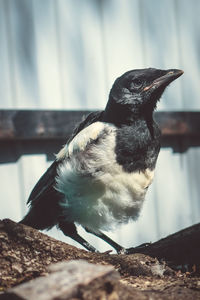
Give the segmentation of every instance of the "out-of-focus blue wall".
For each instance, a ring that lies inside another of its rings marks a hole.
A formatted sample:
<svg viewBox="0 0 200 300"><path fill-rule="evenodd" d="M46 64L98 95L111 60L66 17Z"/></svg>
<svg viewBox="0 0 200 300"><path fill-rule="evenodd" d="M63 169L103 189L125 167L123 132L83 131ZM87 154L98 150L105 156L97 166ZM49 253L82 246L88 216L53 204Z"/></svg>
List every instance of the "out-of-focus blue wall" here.
<svg viewBox="0 0 200 300"><path fill-rule="evenodd" d="M110 88L115 78L130 69L147 67L168 68L179 68L185 71L184 75L170 86L160 103L159 109L166 110L200 110L200 41L199 37L200 25L200 0L78 0L0 0L0 108L37 109L101 109L105 106ZM137 222L124 226L110 235L125 246L130 246L144 242L157 239L189 225L199 222L200 212L200 203L199 199L200 189L199 181L200 159L200 148L191 148L183 154L173 153L171 149L162 149L158 162L155 181L148 194L141 217ZM25 212L26 208L25 203L31 189L49 163L44 155L30 155L21 157L17 163L0 164L1 192L1 204L0 217L19 220ZM90 241L96 244L103 250L107 249L104 243L91 238ZM49 233L69 242L72 242L54 230Z"/></svg>

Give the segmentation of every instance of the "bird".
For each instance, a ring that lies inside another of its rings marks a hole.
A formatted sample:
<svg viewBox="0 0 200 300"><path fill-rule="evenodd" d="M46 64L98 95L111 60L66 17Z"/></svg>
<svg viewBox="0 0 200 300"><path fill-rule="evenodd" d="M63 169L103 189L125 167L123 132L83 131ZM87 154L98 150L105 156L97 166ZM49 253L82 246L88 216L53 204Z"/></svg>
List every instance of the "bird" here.
<svg viewBox="0 0 200 300"><path fill-rule="evenodd" d="M104 110L91 113L82 120L75 129L65 145L61 149L56 156L54 161L34 187L28 199L29 211L19 223L27 225L39 230L50 229L55 225L67 236L74 240L91 252L98 252L96 248L86 241L77 231L77 225L81 225L86 231L100 238L106 242L119 253L129 253L129 249L125 248L114 241L103 232L113 230L118 226L137 219L142 208L146 193L153 180L156 163L160 149L161 132L153 117L157 104L166 88L170 83L182 75L184 71L177 69L169 69L165 70L153 68L137 69L128 71L116 79L110 91L107 103Z"/></svg>

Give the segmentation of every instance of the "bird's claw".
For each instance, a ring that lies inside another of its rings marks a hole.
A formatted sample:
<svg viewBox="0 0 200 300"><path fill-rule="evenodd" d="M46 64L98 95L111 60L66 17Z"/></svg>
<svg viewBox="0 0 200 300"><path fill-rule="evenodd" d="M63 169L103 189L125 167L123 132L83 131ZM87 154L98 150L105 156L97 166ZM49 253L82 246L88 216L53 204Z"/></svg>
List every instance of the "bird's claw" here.
<svg viewBox="0 0 200 300"><path fill-rule="evenodd" d="M145 249L151 245L151 243L144 243L134 248L140 250L141 248L141 250Z"/></svg>
<svg viewBox="0 0 200 300"><path fill-rule="evenodd" d="M119 254L127 254L126 251L128 250L124 248L122 248L116 252Z"/></svg>
<svg viewBox="0 0 200 300"><path fill-rule="evenodd" d="M107 251L100 253L102 254L106 254L104 255L109 254L113 252L113 250L108 250Z"/></svg>
<svg viewBox="0 0 200 300"><path fill-rule="evenodd" d="M128 254L141 253L148 248L151 244L152 243L144 243L136 247L132 247L127 249L123 249L125 250L124 254Z"/></svg>

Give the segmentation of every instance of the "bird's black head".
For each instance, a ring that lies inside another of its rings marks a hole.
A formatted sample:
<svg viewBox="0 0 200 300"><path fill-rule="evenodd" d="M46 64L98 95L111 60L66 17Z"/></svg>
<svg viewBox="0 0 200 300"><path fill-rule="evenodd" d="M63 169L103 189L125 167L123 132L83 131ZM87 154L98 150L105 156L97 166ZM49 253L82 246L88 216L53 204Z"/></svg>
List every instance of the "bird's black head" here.
<svg viewBox="0 0 200 300"><path fill-rule="evenodd" d="M120 77L116 79L114 83L110 92L109 99L105 112L105 117L109 119L114 122L113 118L121 122L122 122L123 117L125 122L134 120L134 119L147 114L151 114L152 116L153 111L156 107L157 101L159 100L165 89L172 81L176 79L183 74L183 71L175 69L163 70L152 68L142 69L132 70L127 72Z"/></svg>

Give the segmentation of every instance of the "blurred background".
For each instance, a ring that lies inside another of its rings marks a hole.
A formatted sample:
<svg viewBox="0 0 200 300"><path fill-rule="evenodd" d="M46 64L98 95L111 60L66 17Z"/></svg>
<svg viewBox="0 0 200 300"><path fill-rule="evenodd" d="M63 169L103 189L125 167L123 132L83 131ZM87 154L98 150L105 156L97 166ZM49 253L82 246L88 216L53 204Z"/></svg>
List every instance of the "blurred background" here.
<svg viewBox="0 0 200 300"><path fill-rule="evenodd" d="M50 0L0 0L0 109L76 109L103 109L107 101L109 91L115 78L130 69L151 67L162 68L179 68L184 70L185 74L171 85L164 95L157 110L172 111L195 111L200 110L200 18L200 0L192 0ZM158 160L155 180L149 191L140 217L137 222L131 223L121 227L113 233L107 234L126 247L137 245L144 242L154 241L192 224L199 222L200 212L200 186L199 181L200 171L200 149L191 147L183 153L174 153L170 147L162 149ZM0 202L0 218L10 218L16 221L20 220L27 210L26 201L29 194L34 185L50 163L44 155L23 155L16 163L0 163L0 187L1 191ZM80 229L81 234L102 251L109 249L106 244L91 236ZM77 245L54 228L48 234L65 241Z"/></svg>

